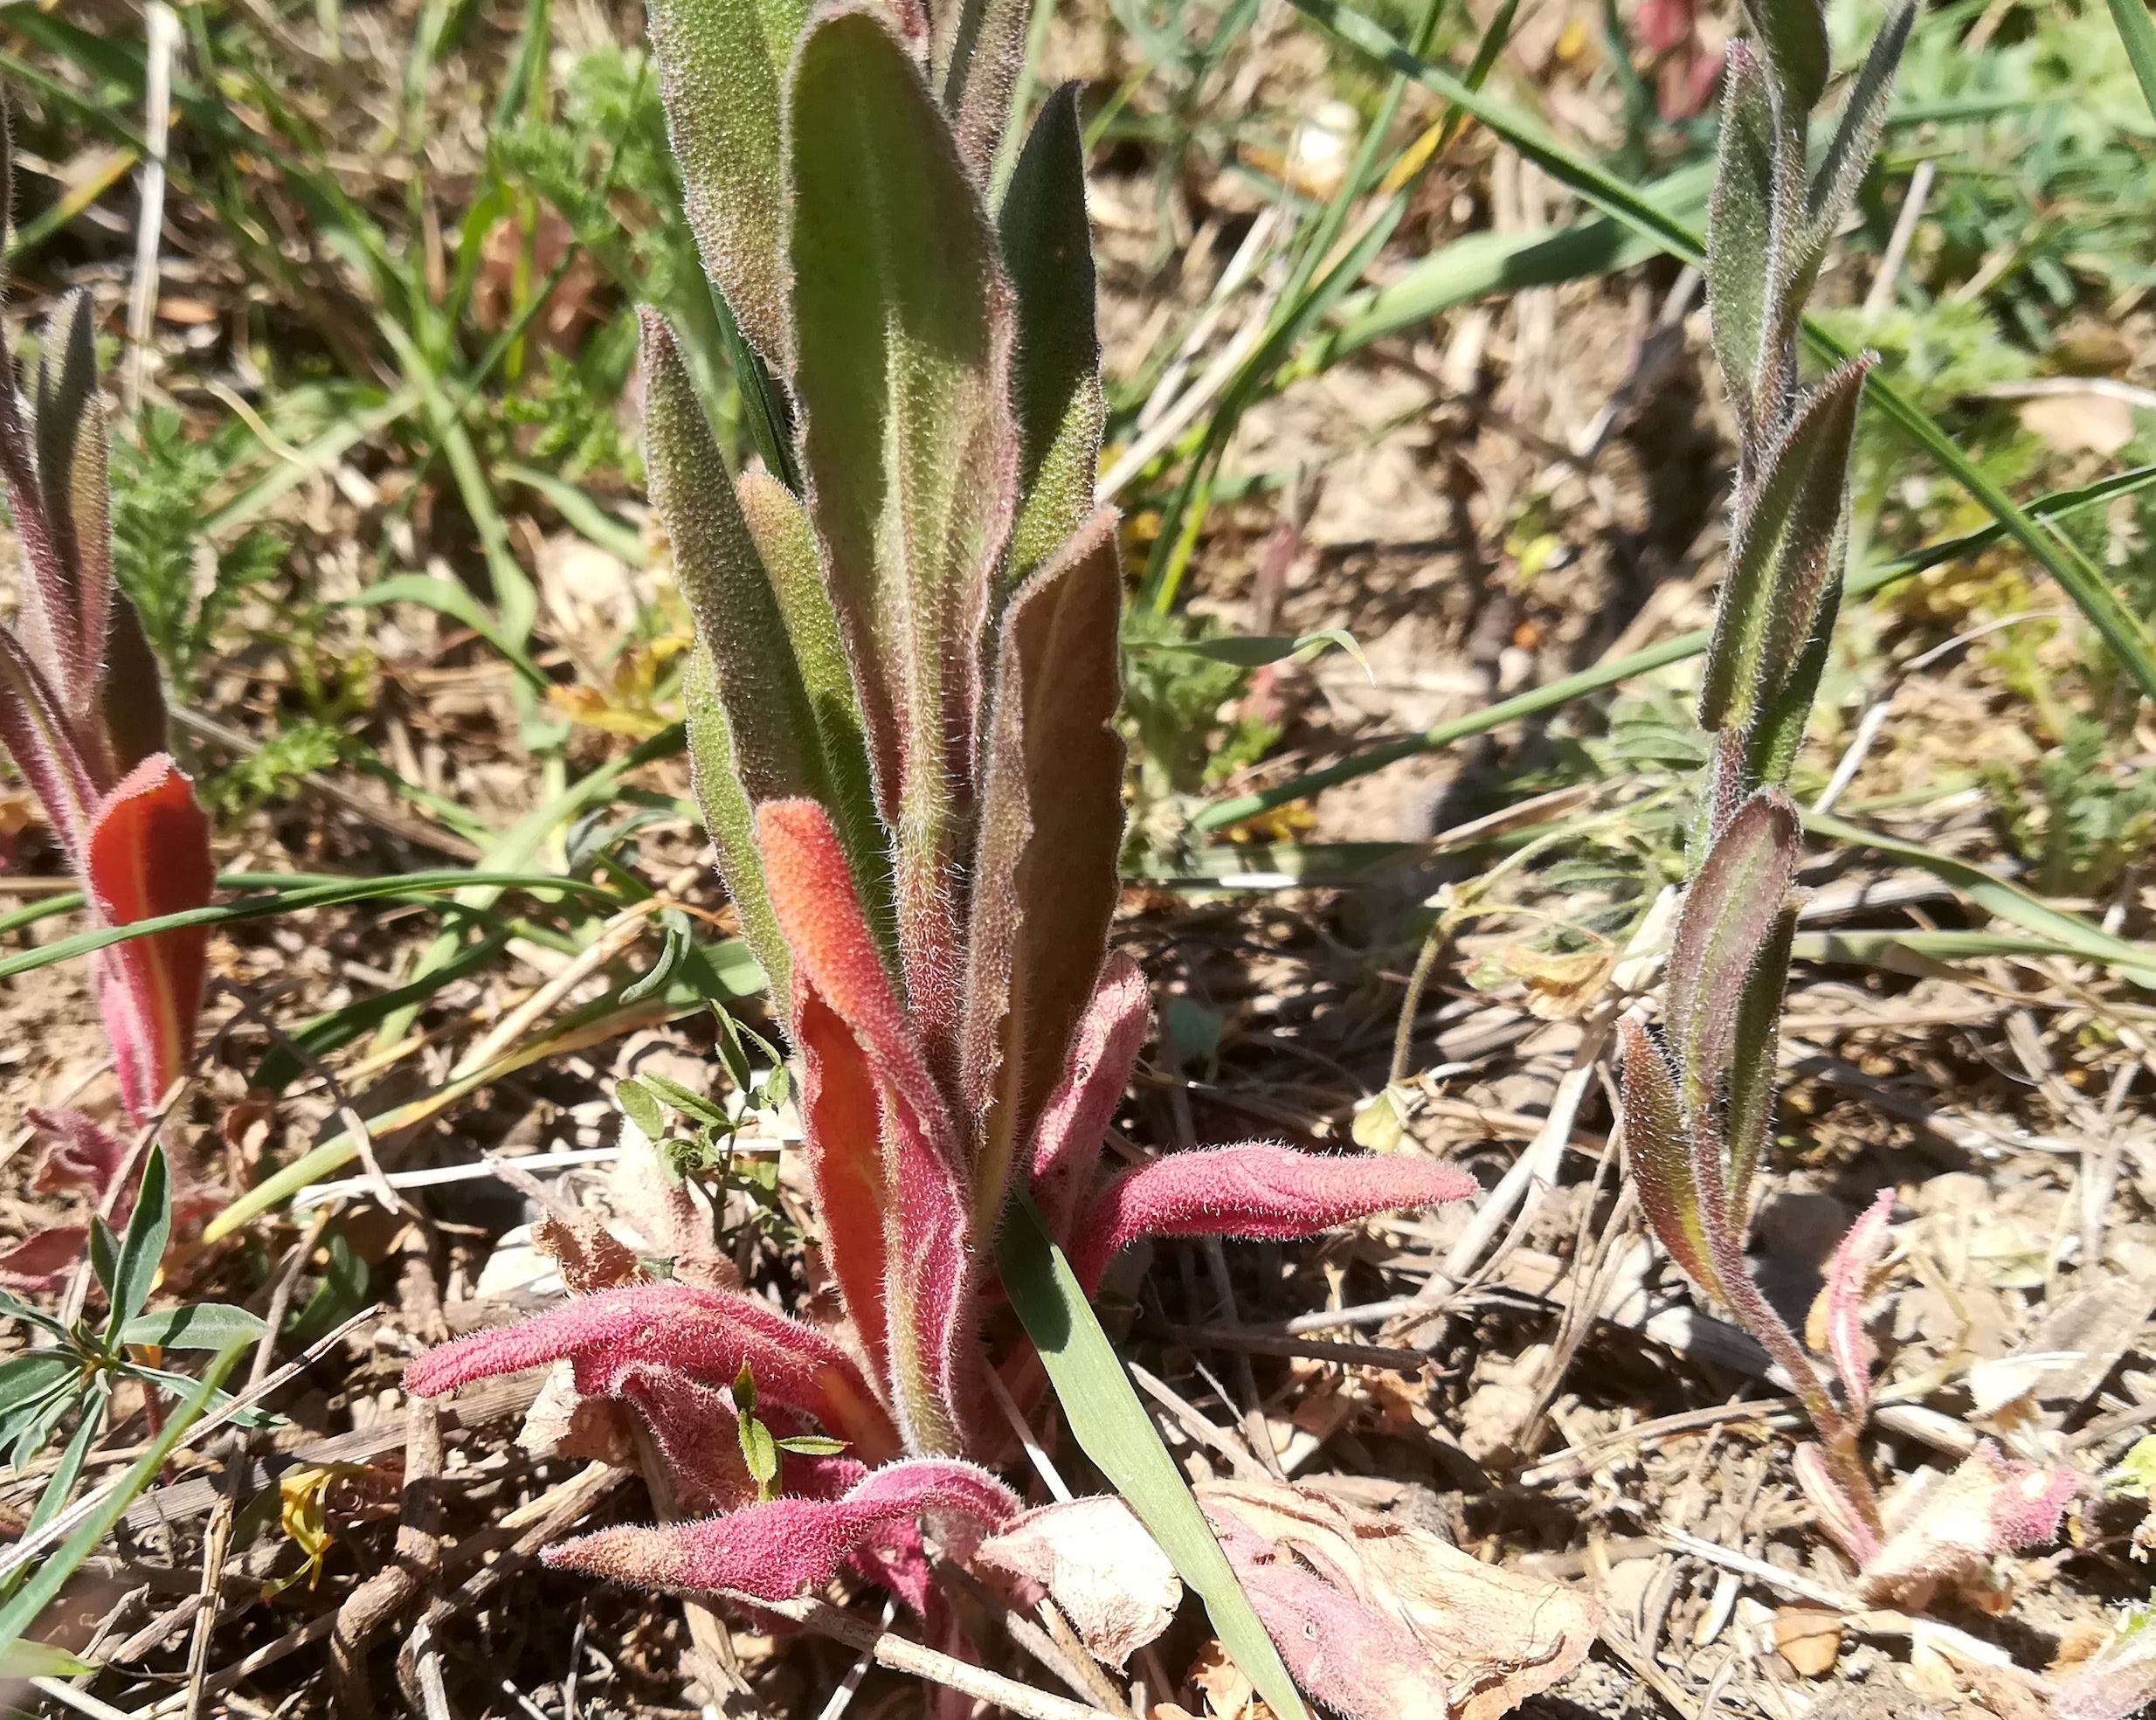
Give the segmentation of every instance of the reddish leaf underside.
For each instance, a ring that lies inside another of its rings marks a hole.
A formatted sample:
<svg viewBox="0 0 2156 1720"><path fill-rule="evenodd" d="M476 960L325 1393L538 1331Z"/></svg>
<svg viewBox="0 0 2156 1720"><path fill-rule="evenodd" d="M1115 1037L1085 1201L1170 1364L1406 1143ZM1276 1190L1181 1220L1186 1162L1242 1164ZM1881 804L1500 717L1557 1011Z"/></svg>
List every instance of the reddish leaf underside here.
<svg viewBox="0 0 2156 1720"><path fill-rule="evenodd" d="M209 850L209 822L194 798L191 783L169 755L145 759L107 795L89 825L85 867L89 895L106 923L119 926L206 906L214 892L215 874ZM190 927L137 938L98 953L100 1002L114 1050L124 1102L137 1121L146 1119L185 1066L191 1052L206 971L206 927Z"/></svg>
<svg viewBox="0 0 2156 1720"><path fill-rule="evenodd" d="M929 1459L902 1461L875 1471L838 1500L779 1498L721 1517L667 1528L609 1529L545 1551L546 1562L636 1585L696 1591L729 1590L773 1601L826 1584L848 1556L933 1511L993 1530L1019 1510L1018 1497L986 1471L960 1461Z"/></svg>
<svg viewBox="0 0 2156 1720"><path fill-rule="evenodd" d="M1265 1143L1171 1154L1116 1174L1095 1196L1073 1235L1071 1268L1089 1294L1117 1252L1143 1235L1227 1236L1288 1240L1386 1211L1418 1209L1468 1197L1478 1191L1474 1177L1453 1166L1395 1155L1320 1157Z"/></svg>
<svg viewBox="0 0 2156 1720"><path fill-rule="evenodd" d="M1033 1139L1030 1187L1049 1233L1068 1249L1081 1203L1095 1178L1107 1129L1129 1083L1131 1071L1151 1025L1150 991L1143 971L1126 953L1113 950L1108 957L1090 1005L1075 1033L1061 1081L1043 1109Z"/></svg>
<svg viewBox="0 0 2156 1720"><path fill-rule="evenodd" d="M79 1224L49 1227L31 1233L0 1257L0 1288L36 1290L52 1288L68 1277L84 1259L88 1239L87 1227Z"/></svg>
<svg viewBox="0 0 2156 1720"><path fill-rule="evenodd" d="M748 1295L676 1283L626 1287L574 1299L519 1324L478 1333L429 1351L409 1365L405 1384L417 1396L437 1397L475 1378L514 1372L568 1357L576 1361L578 1389L589 1395L614 1396L634 1371L651 1368L675 1371L712 1385L729 1385L745 1364L751 1369L762 1399L813 1415L834 1435L849 1440L862 1456L878 1461L896 1447L888 1420L851 1357L826 1336Z"/></svg>
<svg viewBox="0 0 2156 1720"><path fill-rule="evenodd" d="M1061 552L1018 591L1006 612L990 715L982 742L980 828L969 943L962 1059L964 1102L978 1122L972 1190L977 1226L992 1227L1007 1194L1014 1157L1064 1069L1075 1031L1093 998L1118 888L1123 745L1111 725L1120 695L1117 637L1122 588L1113 510L1102 508Z"/></svg>

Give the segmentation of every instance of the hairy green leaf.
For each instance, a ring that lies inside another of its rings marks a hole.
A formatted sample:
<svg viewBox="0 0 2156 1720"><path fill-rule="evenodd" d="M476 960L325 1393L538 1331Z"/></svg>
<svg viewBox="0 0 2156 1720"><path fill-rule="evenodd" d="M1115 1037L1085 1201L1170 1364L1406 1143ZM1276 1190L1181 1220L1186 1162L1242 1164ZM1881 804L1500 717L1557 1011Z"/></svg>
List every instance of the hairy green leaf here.
<svg viewBox="0 0 2156 1720"><path fill-rule="evenodd" d="M774 999L783 1014L791 995L791 957L773 915L764 881L761 854L755 839L755 807L736 771L718 680L708 653L701 644L693 652L682 681L684 718L694 791L715 851L719 872L740 918L743 937L766 974Z"/></svg>
<svg viewBox="0 0 2156 1720"><path fill-rule="evenodd" d="M1644 1211L1667 1253L1711 1295L1724 1302L1697 1184L1695 1145L1682 1113L1676 1084L1666 1056L1645 1025L1627 1016L1620 1024L1622 1054L1620 1092L1626 1151Z"/></svg>
<svg viewBox="0 0 2156 1720"><path fill-rule="evenodd" d="M1790 683L1817 629L1824 589L1837 572L1835 553L1847 503L1847 469L1858 402L1870 360L1860 358L1827 377L1800 405L1787 431L1766 456L1751 489L1740 490L1733 516L1729 565L1700 693L1700 723L1710 731L1748 729L1759 711Z"/></svg>
<svg viewBox="0 0 2156 1720"><path fill-rule="evenodd" d="M1092 510L1105 405L1099 380L1099 347L1095 321L1095 276L1086 211L1082 130L1077 107L1078 86L1072 82L1055 91L1042 107L1021 152L997 218L1002 252L1015 295L1017 330L1012 390L1021 446L1019 482L1023 501L1011 545L1008 577L1013 584L1046 559Z"/></svg>
<svg viewBox="0 0 2156 1720"><path fill-rule="evenodd" d="M1019 589L1006 617L985 736L979 844L969 946L962 1076L968 1105L981 1124L973 1191L976 1223L985 1234L1001 1212L1015 1150L1063 1070L1071 1037L1094 990L1118 889L1123 744L1112 725L1120 694L1117 637L1123 589L1114 511L1102 508L1064 551Z"/></svg>
<svg viewBox="0 0 2156 1720"><path fill-rule="evenodd" d="M1821 0L1745 0L1744 10L1764 48L1776 90L1783 124L1801 136L1806 120L1824 93L1831 68L1831 55Z"/></svg>
<svg viewBox="0 0 2156 1720"><path fill-rule="evenodd" d="M1771 276L1777 145L1766 69L1747 44L1738 40L1727 49L1723 118L1716 176L1710 206L1704 282L1713 341L1726 385L1744 423L1753 422L1763 383L1763 351Z"/></svg>
<svg viewBox="0 0 2156 1720"><path fill-rule="evenodd" d="M824 15L812 24L795 62L787 147L803 463L830 591L858 675L883 818L893 829L898 937L907 989L933 1056L956 1035L958 1014L956 912L949 881L962 867L982 667L977 653L994 570L1012 526L1018 448L1007 401L1012 328L1010 297L978 192L906 49L878 15L853 10Z"/></svg>
<svg viewBox="0 0 2156 1720"><path fill-rule="evenodd" d="M1749 1210L1751 1184L1769 1133L1777 1081L1779 1032L1797 915L1793 908L1785 908L1748 973L1736 1010L1731 1061L1726 1082L1724 1136L1728 1156L1727 1198L1734 1223L1741 1228Z"/></svg>
<svg viewBox="0 0 2156 1720"><path fill-rule="evenodd" d="M736 487L741 510L774 591L810 708L825 766L829 806L847 849L873 924L888 934L888 863L879 821L860 701L818 558L814 533L805 510L791 492L767 472L743 471Z"/></svg>
<svg viewBox="0 0 2156 1720"><path fill-rule="evenodd" d="M659 66L670 137L682 178L685 209L710 279L722 293L743 333L775 369L786 370L791 359L781 150L781 81L792 40L808 10L788 0L649 0L650 32Z"/></svg>
<svg viewBox="0 0 2156 1720"><path fill-rule="evenodd" d="M1850 92L1825 159L1810 183L1806 207L1807 232L1798 278L1800 291L1808 292L1818 262L1850 205L1872 161L1890 102L1896 74L1916 16L1915 0L1906 0L1891 11L1870 48Z"/></svg>

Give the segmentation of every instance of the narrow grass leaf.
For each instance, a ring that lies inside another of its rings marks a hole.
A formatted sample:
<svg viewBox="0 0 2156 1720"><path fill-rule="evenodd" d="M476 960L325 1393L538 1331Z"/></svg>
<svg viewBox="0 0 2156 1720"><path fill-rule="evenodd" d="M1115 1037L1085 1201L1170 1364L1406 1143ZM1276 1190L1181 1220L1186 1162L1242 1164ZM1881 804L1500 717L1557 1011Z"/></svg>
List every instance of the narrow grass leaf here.
<svg viewBox="0 0 2156 1720"><path fill-rule="evenodd" d="M997 1259L1010 1301L1038 1350L1077 1443L1130 1505L1189 1587L1200 1596L1221 1643L1281 1720L1310 1720L1309 1710L1146 1413L1065 1258L1045 1232L1029 1200L1020 1195L1007 1210L998 1243Z"/></svg>

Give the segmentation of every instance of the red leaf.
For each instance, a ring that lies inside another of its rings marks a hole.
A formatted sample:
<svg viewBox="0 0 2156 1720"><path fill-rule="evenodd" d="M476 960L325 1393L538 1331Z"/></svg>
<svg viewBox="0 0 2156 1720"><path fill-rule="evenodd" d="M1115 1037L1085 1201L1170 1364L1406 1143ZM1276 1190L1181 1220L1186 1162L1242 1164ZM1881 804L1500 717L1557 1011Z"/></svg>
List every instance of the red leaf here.
<svg viewBox="0 0 2156 1720"><path fill-rule="evenodd" d="M909 1528L925 1512L945 1513L967 1523L998 1528L1020 1509L1018 1498L991 1474L971 1464L944 1460L912 1460L874 1471L839 1501L780 1498L718 1518L665 1529L635 1527L611 1529L548 1549L542 1556L548 1563L639 1585L690 1590L731 1590L772 1601L826 1583L843 1562L881 1535Z"/></svg>
<svg viewBox="0 0 2156 1720"><path fill-rule="evenodd" d="M0 1285L10 1288L35 1290L52 1288L66 1279L86 1257L88 1233L86 1226L66 1225L35 1232L0 1257Z"/></svg>
<svg viewBox="0 0 2156 1720"><path fill-rule="evenodd" d="M674 1482L681 1509L690 1514L736 1509L755 1501L757 1489L741 1451L736 1415L727 1395L677 1371L660 1367L635 1367L625 1371L616 1383L616 1394L635 1406L649 1426Z"/></svg>
<svg viewBox="0 0 2156 1720"><path fill-rule="evenodd" d="M1073 1270L1089 1294L1116 1253L1141 1235L1228 1236L1287 1240L1385 1211L1415 1209L1464 1198L1478 1191L1475 1178L1455 1167L1398 1155L1320 1157L1265 1143L1169 1155L1116 1174L1094 1199L1071 1240Z"/></svg>
<svg viewBox="0 0 2156 1720"><path fill-rule="evenodd" d="M1896 1192L1891 1187L1882 1191L1871 1206L1852 1225L1832 1256L1825 1278L1825 1323L1828 1352L1843 1385L1854 1417L1861 1422L1868 1413L1872 1395L1872 1369L1876 1351L1863 1329L1862 1310L1867 1277L1885 1249Z"/></svg>
<svg viewBox="0 0 2156 1720"><path fill-rule="evenodd" d="M435 1397L477 1378L521 1371L567 1357L577 1362L577 1388L589 1395L617 1395L633 1370L653 1368L674 1371L711 1385L730 1384L744 1364L752 1369L761 1399L808 1413L873 1461L890 1454L895 1443L888 1418L854 1362L827 1337L748 1295L674 1283L626 1287L574 1299L519 1324L474 1334L418 1357L406 1371L406 1386L418 1396Z"/></svg>
<svg viewBox="0 0 2156 1720"><path fill-rule="evenodd" d="M144 760L107 795L90 822L84 871L89 895L104 923L117 927L208 905L215 888L208 819L195 801L191 782L167 754ZM96 960L100 1007L114 1051L124 1102L135 1121L146 1121L190 1058L206 969L207 928L191 927L137 938L100 952Z"/></svg>
<svg viewBox="0 0 2156 1720"><path fill-rule="evenodd" d="M1088 1009L1079 1023L1061 1081L1044 1107L1033 1139L1031 1189L1050 1235L1068 1247L1071 1228L1098 1168L1100 1151L1109 1122L1129 1083L1131 1070L1151 1025L1150 990L1142 971L1130 957L1116 950L1109 956Z"/></svg>
<svg viewBox="0 0 2156 1720"><path fill-rule="evenodd" d="M792 1032L801 1066L805 1148L822 1226L824 1257L875 1374L885 1378L888 1371L888 1313L885 1298L884 1175L881 1145L881 1108L874 1077L849 1029L805 972L797 975L792 990Z"/></svg>

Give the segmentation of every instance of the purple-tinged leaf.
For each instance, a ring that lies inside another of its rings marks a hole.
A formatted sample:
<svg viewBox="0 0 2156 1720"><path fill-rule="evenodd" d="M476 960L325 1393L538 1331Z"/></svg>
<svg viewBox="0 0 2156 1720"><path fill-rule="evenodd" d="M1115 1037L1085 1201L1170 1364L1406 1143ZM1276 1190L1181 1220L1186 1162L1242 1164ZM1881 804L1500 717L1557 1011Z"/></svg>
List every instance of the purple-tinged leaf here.
<svg viewBox="0 0 2156 1720"><path fill-rule="evenodd" d="M1085 201L1085 160L1077 84L1072 82L1049 95L1035 120L998 212L999 236L1015 296L1018 335L1012 389L1021 444L1019 488L1023 500L1009 550L1009 578L1020 579L1047 558L1093 513L1105 404L1099 380L1099 348L1095 318L1095 277Z"/></svg>
<svg viewBox="0 0 2156 1720"><path fill-rule="evenodd" d="M1218 1236L1263 1240L1291 1240L1384 1212L1415 1210L1468 1197L1479 1191L1475 1178L1456 1167L1400 1155L1319 1157L1268 1143L1173 1153L1118 1172L1103 1184L1075 1229L1070 1251L1072 1271L1090 1295L1116 1254L1144 1236Z"/></svg>
<svg viewBox="0 0 2156 1720"><path fill-rule="evenodd" d="M23 634L59 694L78 741L93 757L103 749L98 707L112 592L105 440L93 348L94 305L86 288L66 296L46 323L34 382L33 439L41 504L52 551L51 566L32 568L23 589Z"/></svg>
<svg viewBox="0 0 2156 1720"><path fill-rule="evenodd" d="M1869 1276L1885 1251L1896 1192L1890 1186L1858 1218L1839 1244L1828 1265L1823 1290L1827 1346L1854 1418L1861 1423L1869 1412L1873 1392L1872 1372L1876 1350L1863 1329L1862 1309Z"/></svg>
<svg viewBox="0 0 2156 1720"><path fill-rule="evenodd" d="M614 1395L632 1404L643 1417L665 1460L683 1514L696 1516L736 1509L757 1502L757 1488L743 1459L735 1411L725 1392L673 1368L639 1365L625 1369L614 1382Z"/></svg>
<svg viewBox="0 0 2156 1720"><path fill-rule="evenodd" d="M24 1290L51 1289L66 1281L85 1261L89 1233L86 1225L62 1225L35 1231L0 1255L0 1288Z"/></svg>
<svg viewBox="0 0 2156 1720"><path fill-rule="evenodd" d="M826 1584L847 1558L878 1537L932 1513L993 1530L1019 1512L1019 1500L992 1475L969 1463L933 1458L902 1461L873 1472L840 1500L779 1498L723 1516L673 1528L613 1528L546 1550L547 1563L636 1585L691 1591L730 1590L769 1600L780 1600Z"/></svg>
<svg viewBox="0 0 2156 1720"><path fill-rule="evenodd" d="M795 36L807 13L795 0L650 0L649 24L674 156L683 183L683 204L707 273L724 298L743 335L773 368L783 372L791 363L787 265L784 244L784 200L780 148L782 81Z"/></svg>
<svg viewBox="0 0 2156 1720"><path fill-rule="evenodd" d="M979 1362L977 1312L978 1268L973 1255L974 1226L963 1179L951 1176L947 1162L907 1106L887 1100L883 1119L891 1181L885 1233L888 1349L892 1399L909 1450L924 1455L957 1455L970 1447L969 1409L978 1396Z"/></svg>
<svg viewBox="0 0 2156 1720"><path fill-rule="evenodd" d="M931 66L941 104L949 119L962 158L982 185L986 186L1006 128L1013 89L1022 61L1031 9L1025 0L955 0L955 3L937 7L932 16Z"/></svg>
<svg viewBox="0 0 2156 1720"><path fill-rule="evenodd" d="M90 827L101 796L97 774L75 742L52 687L12 632L0 626L0 740L41 805L47 822L79 875L86 863ZM8 390L0 385L0 399Z"/></svg>
<svg viewBox="0 0 2156 1720"><path fill-rule="evenodd" d="M577 1363L577 1388L589 1395L613 1396L633 1371L653 1368L674 1370L708 1385L729 1384L748 1364L767 1401L809 1413L872 1461L888 1454L895 1445L888 1420L853 1360L829 1337L748 1295L671 1283L630 1287L573 1299L519 1324L480 1332L431 1350L409 1364L405 1385L416 1396L438 1397L474 1379L514 1372L567 1358Z"/></svg>
<svg viewBox="0 0 2156 1720"><path fill-rule="evenodd" d="M1686 892L1668 963L1666 1033L1676 1076L1678 1097L1693 1144L1705 1156L1720 1157L1720 1132L1701 1133L1720 1103L1731 1064L1741 1005L1787 906L1799 852L1800 825L1794 805L1777 789L1761 789L1744 802L1716 836Z"/></svg>
<svg viewBox="0 0 2156 1720"><path fill-rule="evenodd" d="M2056 1666L2054 1693L2049 1706L2050 1720L2128 1720L2156 1700L2156 1607L2146 1603L2124 1612L2112 1631L2090 1655L2060 1674Z"/></svg>
<svg viewBox="0 0 2156 1720"><path fill-rule="evenodd" d="M1073 1040L1068 1064L1033 1131L1030 1188L1049 1234L1068 1251L1080 1207L1095 1178L1109 1124L1129 1085L1131 1072L1151 1024L1150 988L1142 969L1119 950L1108 957L1092 1001Z"/></svg>
<svg viewBox="0 0 2156 1720"><path fill-rule="evenodd" d="M1006 613L984 746L961 1066L963 1093L976 1130L971 1202L978 1232L992 1230L1007 1192L1015 1156L1065 1068L1074 1032L1094 994L1117 894L1124 748L1112 724L1120 694L1117 637L1123 590L1113 510L1102 509L1072 542L1019 590Z"/></svg>
<svg viewBox="0 0 2156 1720"><path fill-rule="evenodd" d="M931 1067L955 1071L961 1011L963 904L951 886L971 856L971 799L992 582L1012 523L1019 445L1008 407L1012 327L1011 297L978 194L907 49L876 12L838 10L812 20L794 63L786 142L803 466L833 601L854 666L875 767L880 811L893 833L898 940L905 990Z"/></svg>
<svg viewBox="0 0 2156 1720"><path fill-rule="evenodd" d="M1831 1537L1861 1566L1877 1556L1878 1537L1835 1475L1823 1448L1813 1442L1800 1443L1792 1453L1792 1468L1800 1488Z"/></svg>
<svg viewBox="0 0 2156 1720"><path fill-rule="evenodd" d="M103 923L119 926L206 906L215 891L215 871L209 848L210 822L195 800L191 782L168 755L145 759L106 796L91 821L82 869L88 897ZM133 939L99 952L94 959L100 1004L114 1056L123 1101L135 1122L146 1122L190 1060L206 972L207 927L189 927Z"/></svg>
<svg viewBox="0 0 2156 1720"><path fill-rule="evenodd" d="M1696 1151L1679 1101L1676 1079L1665 1054L1648 1029L1635 1017L1627 1014L1618 1024L1622 1049L1621 1102L1626 1153L1647 1217L1665 1250L1690 1276L1716 1299L1726 1302L1708 1234L1696 1164Z"/></svg>

